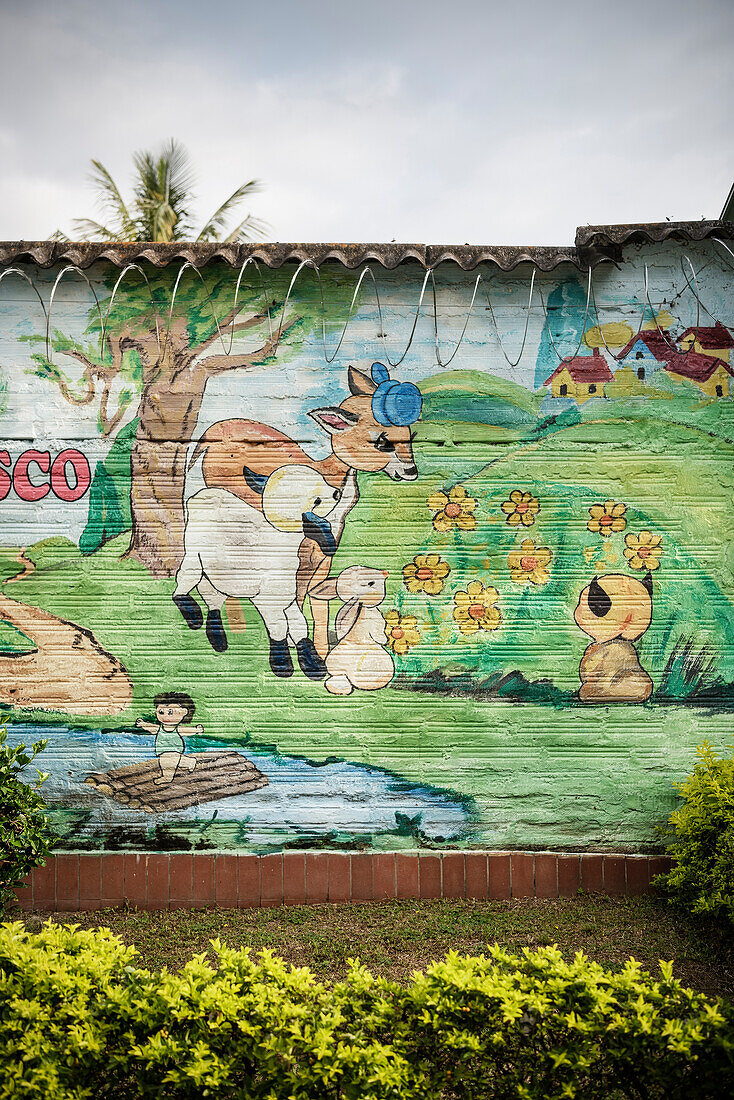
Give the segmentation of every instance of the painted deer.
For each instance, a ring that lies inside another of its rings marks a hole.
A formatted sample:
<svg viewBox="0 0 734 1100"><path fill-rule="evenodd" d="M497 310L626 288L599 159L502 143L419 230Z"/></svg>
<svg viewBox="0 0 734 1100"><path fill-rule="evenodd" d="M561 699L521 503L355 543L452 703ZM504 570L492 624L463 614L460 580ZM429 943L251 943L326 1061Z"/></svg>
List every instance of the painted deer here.
<svg viewBox="0 0 734 1100"><path fill-rule="evenodd" d="M375 362L369 376L353 367L348 368L349 396L338 406L327 406L310 410L308 415L331 437L332 453L324 460L313 459L293 440L271 426L243 419L232 419L216 423L203 434L192 455L189 468L203 455L202 470L206 486L227 489L261 512L263 487L271 473L285 464L302 464L317 470L329 485L342 490L350 471L383 472L394 481L413 481L418 474L414 459L410 426L420 419L423 398L415 385L390 379L387 367ZM329 575L332 559L315 540L307 537L300 544L297 580L297 604L301 610L307 594ZM317 653L324 659L328 652L328 602L313 600L310 604L314 621L314 643ZM335 544L339 544L346 519L346 511L334 532ZM351 507L358 501L357 492Z"/></svg>

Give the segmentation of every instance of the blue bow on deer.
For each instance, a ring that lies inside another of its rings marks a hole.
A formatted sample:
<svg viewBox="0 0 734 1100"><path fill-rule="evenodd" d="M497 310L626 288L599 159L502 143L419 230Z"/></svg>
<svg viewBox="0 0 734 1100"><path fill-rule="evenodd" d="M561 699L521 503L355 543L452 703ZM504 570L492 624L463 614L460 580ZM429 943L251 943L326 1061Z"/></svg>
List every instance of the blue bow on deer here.
<svg viewBox="0 0 734 1100"><path fill-rule="evenodd" d="M420 418L422 407L422 397L417 387L412 383L391 380L387 368L379 362L374 362L371 369L372 380L377 384L377 388L372 396L371 405L373 416L378 423L384 426L406 426L416 423Z"/></svg>

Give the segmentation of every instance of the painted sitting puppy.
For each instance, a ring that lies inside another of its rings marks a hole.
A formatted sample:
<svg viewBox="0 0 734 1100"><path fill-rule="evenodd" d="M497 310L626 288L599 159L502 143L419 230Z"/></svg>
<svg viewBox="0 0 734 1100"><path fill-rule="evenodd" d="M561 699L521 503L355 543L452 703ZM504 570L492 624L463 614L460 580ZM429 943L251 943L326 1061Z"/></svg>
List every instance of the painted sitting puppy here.
<svg viewBox="0 0 734 1100"><path fill-rule="evenodd" d="M594 579L581 593L574 614L575 621L582 631L593 639L581 658L579 672L581 683L579 699L584 702L617 702L638 703L647 700L653 691L653 682L641 665L633 642L641 637L650 625L652 614L652 577L647 573L642 581L624 574L608 574Z"/></svg>

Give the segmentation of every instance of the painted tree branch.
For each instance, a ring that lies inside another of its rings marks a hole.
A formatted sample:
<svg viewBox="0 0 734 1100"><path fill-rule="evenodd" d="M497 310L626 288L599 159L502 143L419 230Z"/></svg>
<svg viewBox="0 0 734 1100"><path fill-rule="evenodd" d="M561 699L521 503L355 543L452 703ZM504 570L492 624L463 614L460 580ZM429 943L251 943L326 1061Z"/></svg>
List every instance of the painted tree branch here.
<svg viewBox="0 0 734 1100"><path fill-rule="evenodd" d="M295 316L283 327L281 332L275 335L259 348L252 351L234 355L226 354L209 356L199 361L198 366L205 370L208 375L219 374L231 369L255 367L261 365L268 359L274 356L280 342L300 321L300 317Z"/></svg>
<svg viewBox="0 0 734 1100"><path fill-rule="evenodd" d="M251 315L248 319L235 323L237 318L244 308L245 302L231 309L226 318L212 334L191 349L192 354L197 355L201 354L222 335L229 335L252 328L266 321L268 317L267 311Z"/></svg>

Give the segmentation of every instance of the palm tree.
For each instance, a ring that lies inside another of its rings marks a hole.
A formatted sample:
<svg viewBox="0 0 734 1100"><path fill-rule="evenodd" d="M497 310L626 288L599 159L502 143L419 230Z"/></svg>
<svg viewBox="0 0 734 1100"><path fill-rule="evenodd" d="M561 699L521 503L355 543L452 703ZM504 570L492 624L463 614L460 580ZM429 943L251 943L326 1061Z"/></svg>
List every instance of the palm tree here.
<svg viewBox="0 0 734 1100"><path fill-rule="evenodd" d="M142 151L134 154L135 180L132 202L126 204L112 176L100 161L92 160L91 182L98 192L99 204L106 217L106 225L91 219L77 219L72 223L77 233L87 239L114 241L135 241L168 242L184 240L233 242L251 240L264 233L265 223L249 214L227 233L227 224L232 213L246 197L259 190L258 180L252 180L240 186L213 214L197 234L193 225L191 208L194 195L194 179L189 155L183 145L172 139L157 153ZM58 231L56 239L68 239Z"/></svg>

